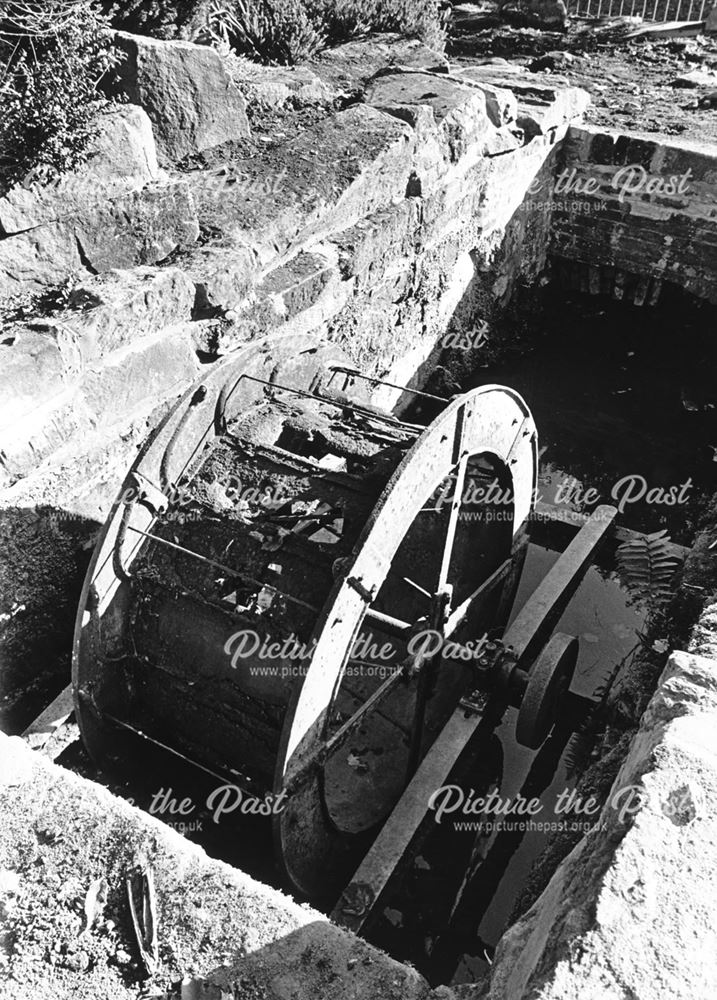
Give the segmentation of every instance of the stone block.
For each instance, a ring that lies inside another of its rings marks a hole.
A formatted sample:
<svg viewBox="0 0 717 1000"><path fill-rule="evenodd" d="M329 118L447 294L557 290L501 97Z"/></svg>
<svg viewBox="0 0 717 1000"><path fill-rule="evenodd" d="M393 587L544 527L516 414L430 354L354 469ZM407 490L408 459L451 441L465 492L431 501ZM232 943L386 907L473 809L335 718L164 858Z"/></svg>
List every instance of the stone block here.
<svg viewBox="0 0 717 1000"><path fill-rule="evenodd" d="M114 200L86 205L77 216L41 225L28 231L0 239L0 300L22 292L37 291L61 283L71 277L153 263L162 260L180 245L188 245L196 241L199 231L194 205L187 185L183 181L166 185L153 184L138 191L127 191Z"/></svg>
<svg viewBox="0 0 717 1000"><path fill-rule="evenodd" d="M486 111L493 125L499 127L515 122L517 117L517 100L514 93L506 87L499 87L490 83L485 79L480 67L467 67L460 70L454 70L453 75L470 86L475 86L485 94L486 102Z"/></svg>
<svg viewBox="0 0 717 1000"><path fill-rule="evenodd" d="M240 65L231 65L230 70L232 78L245 97L248 103L255 103L265 108L283 108L289 101L295 107L317 106L330 104L337 95L336 91L307 66L260 66L243 59Z"/></svg>
<svg viewBox="0 0 717 1000"><path fill-rule="evenodd" d="M174 164L190 154L248 136L249 130L243 95L233 81L221 56L215 48L184 41L164 41L117 31L114 44L126 57L117 69L119 91L131 102L144 108L152 122L160 160Z"/></svg>
<svg viewBox="0 0 717 1000"><path fill-rule="evenodd" d="M407 39L397 34L386 33L347 43L327 49L320 53L311 65L312 70L328 85L337 92L354 93L363 89L370 79L380 72L399 67L436 72L448 72L448 61L444 55L430 48L417 39Z"/></svg>
<svg viewBox="0 0 717 1000"><path fill-rule="evenodd" d="M183 267L190 276L197 290L197 309L205 312L224 311L239 308L246 299L255 283L257 270L255 256L249 248L241 246L229 247L219 247L205 246L192 253L183 263Z"/></svg>
<svg viewBox="0 0 717 1000"><path fill-rule="evenodd" d="M19 233L35 227L87 214L89 205L104 203L129 190L141 188L159 178L155 144L150 121L142 109L134 106L115 107L100 117L97 134L92 141L87 162L76 170L62 175L53 183L45 184L31 183L31 178L14 186L0 201L0 232L7 234Z"/></svg>
<svg viewBox="0 0 717 1000"><path fill-rule="evenodd" d="M107 427L129 420L136 413L150 409L161 401L179 396L197 376L200 367L185 323L164 330L160 336L126 349L114 352L101 367L87 370L78 389L77 403L87 415L92 428Z"/></svg>
<svg viewBox="0 0 717 1000"><path fill-rule="evenodd" d="M224 236L227 242L249 247L256 253L260 264L266 265L307 241L348 226L382 206L405 198L413 164L416 139L410 127L392 116L364 104L335 114L261 157L241 160L243 184L227 190L214 206L213 224Z"/></svg>
<svg viewBox="0 0 717 1000"><path fill-rule="evenodd" d="M62 327L66 331L71 331L76 349L85 361L104 356L116 349L131 344L164 328L190 319L195 300L195 286L184 271L174 267L162 268L140 266L130 270L114 270L90 277L74 287L69 297L69 309L47 321L50 325Z"/></svg>
<svg viewBox="0 0 717 1000"><path fill-rule="evenodd" d="M432 119L440 135L441 144L449 161L455 163L476 143L484 136L491 126L486 110L486 97L481 91L440 76L417 72L405 73L398 72L380 75L367 88L364 99L367 104L394 115L415 125L419 122L419 111L423 108L430 109Z"/></svg>

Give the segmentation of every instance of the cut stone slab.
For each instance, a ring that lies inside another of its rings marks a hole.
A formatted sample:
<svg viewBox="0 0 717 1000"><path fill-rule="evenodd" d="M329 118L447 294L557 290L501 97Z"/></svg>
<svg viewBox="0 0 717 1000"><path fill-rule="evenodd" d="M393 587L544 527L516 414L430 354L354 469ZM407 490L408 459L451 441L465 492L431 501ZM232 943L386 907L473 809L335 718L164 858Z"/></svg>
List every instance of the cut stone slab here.
<svg viewBox="0 0 717 1000"><path fill-rule="evenodd" d="M238 308L246 299L254 285L257 274L257 266L254 253L247 247L239 246L230 248L205 246L192 253L181 265L191 278L196 288L197 297L196 306L200 312L224 311Z"/></svg>
<svg viewBox="0 0 717 1000"><path fill-rule="evenodd" d="M400 67L437 72L448 72L448 61L444 55L433 50L417 39L407 39L397 34L386 33L369 36L365 39L350 42L322 51L311 64L311 68L330 88L338 93L354 93L362 89L368 81L380 72Z"/></svg>
<svg viewBox="0 0 717 1000"><path fill-rule="evenodd" d="M416 970L395 961L362 940L330 923L324 915L212 858L170 826L142 812L97 785L55 765L17 739L0 735L0 808L5 819L0 830L3 903L7 912L0 940L14 1000L129 1000L137 997L143 974L131 923L124 880L142 863L152 871L156 893L159 968L152 984L160 994L183 979L182 995L215 1000L223 996L241 996L243 1000L335 1000L339 997L355 1000L450 1000L450 990L432 991ZM83 935L84 905L89 888L98 877L106 880L108 892L103 912Z"/></svg>
<svg viewBox="0 0 717 1000"><path fill-rule="evenodd" d="M424 73L399 73L379 75L368 87L364 96L365 103L416 125L419 117L419 108L430 108L435 127L439 130L449 161L455 162L490 129L491 124L487 115L485 95L480 91L441 76Z"/></svg>
<svg viewBox="0 0 717 1000"><path fill-rule="evenodd" d="M499 87L481 79L480 75L472 75L470 68L456 72L455 76L467 85L476 87L484 93L486 100L486 110L493 125L499 127L511 124L516 121L518 112L517 100L515 94L506 87Z"/></svg>
<svg viewBox="0 0 717 1000"><path fill-rule="evenodd" d="M419 243L422 206L420 199L408 198L395 205L381 209L330 238L338 253L338 265L344 279L363 274L368 285L375 279L375 273L393 265L399 267L416 254Z"/></svg>
<svg viewBox="0 0 717 1000"><path fill-rule="evenodd" d="M115 46L127 56L117 69L119 91L131 102L144 108L152 121L159 155L163 162L176 163L189 154L243 138L249 133L244 97L233 81L221 56L214 48L183 41L164 41L117 31L114 36Z"/></svg>
<svg viewBox="0 0 717 1000"><path fill-rule="evenodd" d="M165 329L158 336L146 339L128 349L120 349L109 356L101 368L90 368L84 375L78 388L77 405L85 412L92 427L107 427L127 421L134 415L148 410L161 401L178 397L198 375L200 365L187 329L188 324L179 324Z"/></svg>
<svg viewBox="0 0 717 1000"><path fill-rule="evenodd" d="M49 286L57 285L69 278L115 269L155 263L166 258L176 247L194 244L200 232L194 206L187 184L180 182L164 185L154 184L137 191L128 191L115 200L88 205L83 214L54 223L49 223L0 240L0 298L27 291L39 291Z"/></svg>
<svg viewBox="0 0 717 1000"><path fill-rule="evenodd" d="M243 59L238 67L233 64L229 67L232 78L245 97L248 103L255 103L267 108L281 108L290 101L296 107L330 104L338 93L307 66L259 66Z"/></svg>
<svg viewBox="0 0 717 1000"><path fill-rule="evenodd" d="M63 175L52 184L33 184L26 181L13 187L0 201L0 232L7 234L19 233L35 227L87 213L88 204L106 202L128 190L139 189L157 180L159 175L155 145L150 120L140 107L125 106L113 110L101 116L97 135L92 141L88 161L76 170Z"/></svg>
<svg viewBox="0 0 717 1000"><path fill-rule="evenodd" d="M176 268L140 267L129 270L113 270L89 278L74 287L69 297L69 309L46 320L32 323L33 327L56 331L56 338L65 344L65 351L86 362L99 358L120 347L131 344L168 326L190 319L195 297L195 286L184 272Z"/></svg>
<svg viewBox="0 0 717 1000"><path fill-rule="evenodd" d="M53 410L55 403L65 398L68 387L68 374L61 350L55 339L40 331L25 327L4 329L0 346L0 451L6 452L27 427L42 421L45 413Z"/></svg>
<svg viewBox="0 0 717 1000"><path fill-rule="evenodd" d="M412 169L416 140L412 128L394 117L362 104L335 114L264 156L242 160L241 165L245 183L229 189L214 205L213 223L229 241L253 249L262 265L274 262L289 250L307 241L348 226L381 206L401 200L405 197Z"/></svg>
<svg viewBox="0 0 717 1000"><path fill-rule="evenodd" d="M485 64L465 68L455 73L456 78L480 87L488 84L492 87L512 92L516 103L516 121L524 130L528 140L581 117L590 104L590 97L587 92L579 88L569 86L557 87L554 81L547 81L539 75L512 74L499 65Z"/></svg>
<svg viewBox="0 0 717 1000"><path fill-rule="evenodd" d="M692 1000L717 996L717 799L717 668L714 660L676 652L671 657L594 830L588 833L560 866L536 904L502 937L491 968L489 988L479 994L487 1000L519 1000L540 996L542 1000L583 1000L587 998L630 997L642 1000ZM465 999L473 995L467 986L456 990Z"/></svg>
<svg viewBox="0 0 717 1000"><path fill-rule="evenodd" d="M0 347L0 456L7 486L30 473L62 447L72 441L81 449L84 436L95 428L107 428L130 421L136 414L149 411L164 400L174 398L189 385L198 373L199 365L187 324L170 325L158 332L117 348L104 359L97 358L97 342L91 340L96 331L89 327L90 341L82 343L80 332L58 322L44 321L9 331L16 334L13 344ZM90 354L94 348L95 358L83 357L83 350Z"/></svg>
<svg viewBox="0 0 717 1000"><path fill-rule="evenodd" d="M337 313L350 293L350 289L340 279L335 253L327 255L320 253L302 251L285 264L279 266L266 273L240 308L227 312L227 318L234 321L232 327L223 332L221 347L224 352L241 339L253 339L269 334L285 334L290 323L292 332L306 332L318 328L328 319Z"/></svg>

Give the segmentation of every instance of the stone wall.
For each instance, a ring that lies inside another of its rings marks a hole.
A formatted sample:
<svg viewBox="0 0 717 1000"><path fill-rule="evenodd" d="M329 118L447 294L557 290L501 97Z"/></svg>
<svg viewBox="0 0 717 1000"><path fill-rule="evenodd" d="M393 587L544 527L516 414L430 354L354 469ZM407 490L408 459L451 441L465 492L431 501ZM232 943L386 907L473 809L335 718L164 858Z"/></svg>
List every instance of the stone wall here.
<svg viewBox="0 0 717 1000"><path fill-rule="evenodd" d="M628 135L592 126L572 126L563 145L557 185L552 194L554 202L550 254L570 282L591 293L606 292L639 305L658 302L662 281L671 282L710 302L717 303L717 146L676 139L666 142L639 135Z"/></svg>
<svg viewBox="0 0 717 1000"><path fill-rule="evenodd" d="M17 187L0 200L0 302L6 302L0 357L0 531L7 555L0 571L1 656L9 711L18 680L30 677L47 691L66 677L73 606L95 533L141 440L163 411L206 366L250 339L307 332L339 344L365 373L416 386L427 376L446 330L501 313L518 281L529 286L545 265L545 240L532 238L548 217L521 205L535 175L552 169L556 147L588 99L581 91L502 79L490 64L449 73L445 59L424 46L392 36L331 49L302 71L272 70L251 75L200 46L121 36L120 43L133 55L122 81L126 96L143 104L121 106L105 115L88 165L49 188ZM254 104L255 122L279 120L268 134L248 135L242 88ZM224 100L226 113L202 128L205 107ZM18 705L12 726L21 726L28 714ZM400 393L390 392L380 402L400 406Z"/></svg>

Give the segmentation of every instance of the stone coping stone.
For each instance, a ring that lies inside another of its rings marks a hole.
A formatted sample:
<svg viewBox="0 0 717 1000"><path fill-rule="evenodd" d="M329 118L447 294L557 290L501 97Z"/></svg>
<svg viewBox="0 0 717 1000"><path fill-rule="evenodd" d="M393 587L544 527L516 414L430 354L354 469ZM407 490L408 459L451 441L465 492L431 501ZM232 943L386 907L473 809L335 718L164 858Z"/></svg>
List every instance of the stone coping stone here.
<svg viewBox="0 0 717 1000"><path fill-rule="evenodd" d="M162 329L190 318L195 298L195 286L187 275L177 267L158 268L146 265L127 270L115 269L91 276L75 284L68 298L69 308L49 317L7 327L6 334L14 335L15 331L25 327L44 333L59 344L67 369L103 357L115 350L155 334Z"/></svg>
<svg viewBox="0 0 717 1000"><path fill-rule="evenodd" d="M81 349L70 340L71 334L61 328L20 329L12 346L0 346L0 360L5 362L0 375L0 469L11 482L29 474L63 445L73 441L80 447L86 434L102 428L108 431L155 407L160 401L178 396L198 374L199 366L192 338L185 324L176 324L118 348L103 358L88 362L82 356Z"/></svg>
<svg viewBox="0 0 717 1000"><path fill-rule="evenodd" d="M490 1000L586 1000L627 997L643 1000L706 1000L717 996L717 773L717 661L677 651L670 658L594 830L588 833L565 859L536 903L501 939L491 970L489 987L477 991L475 987L458 987L456 992L460 997Z"/></svg>
<svg viewBox="0 0 717 1000"><path fill-rule="evenodd" d="M403 119L415 126L420 119L420 108L430 108L434 128L439 131L447 158L451 162L455 162L486 134L492 127L486 111L486 99L484 94L480 91L436 74L416 72L398 72L379 75L368 87L363 98L365 103Z"/></svg>
<svg viewBox="0 0 717 1000"><path fill-rule="evenodd" d="M641 166L651 174L681 174L689 167L692 181L704 181L714 193L717 188L717 143L699 142L682 138L658 139L649 133L632 132L628 134L601 126L582 124L569 126L565 146L566 159L606 165L623 166L634 164Z"/></svg>
<svg viewBox="0 0 717 1000"><path fill-rule="evenodd" d="M177 163L187 155L245 137L249 134L244 97L232 79L225 61L215 48L184 41L165 41L123 32L114 32L114 44L126 57L117 68L118 89L129 101L144 108L152 122L159 155L164 163Z"/></svg>
<svg viewBox="0 0 717 1000"><path fill-rule="evenodd" d="M75 170L60 176L56 182L45 184L25 182L15 185L0 201L0 233L9 234L19 233L41 225L87 214L88 205L103 203L131 189L139 189L159 178L156 150L150 120L141 108L133 106L116 107L100 117L97 134L92 141L87 162Z"/></svg>
<svg viewBox="0 0 717 1000"><path fill-rule="evenodd" d="M57 222L48 223L0 240L0 299L27 292L38 292L67 280L70 275L87 276L94 273L155 263L165 259L176 247L192 245L198 239L199 229L193 200L186 183L180 182L167 184L154 183L139 190L124 192L114 200L85 205L76 215Z"/></svg>
<svg viewBox="0 0 717 1000"><path fill-rule="evenodd" d="M224 311L237 308L246 300L254 286L258 275L256 256L250 248L244 246L228 247L207 245L197 249L182 260L182 268L191 278L196 289L197 297L196 304L198 309L203 312Z"/></svg>
<svg viewBox="0 0 717 1000"><path fill-rule="evenodd" d="M137 997L143 984L156 996L183 979L188 996L217 1000L239 996L245 1000L421 1000L451 996L444 988L433 993L418 972L393 960L350 933L330 923L324 915L212 858L169 826L131 806L98 785L69 772L29 749L23 741L0 734L0 806L5 821L0 827L0 959L0 990L15 1000L119 1000ZM131 927L125 881L140 865L152 870L156 891L159 969L147 985ZM107 903L89 928L84 905L89 889L103 879Z"/></svg>
<svg viewBox="0 0 717 1000"><path fill-rule="evenodd" d="M449 64L445 56L416 39L407 39L397 34L387 33L371 35L364 39L353 41L322 51L309 66L336 93L353 93L362 89L371 78L390 67L404 67L427 71L448 72Z"/></svg>
<svg viewBox="0 0 717 1000"><path fill-rule="evenodd" d="M534 74L505 72L501 65L484 64L456 70L453 76L467 83L472 82L479 86L486 84L513 92L517 103L518 122L523 125L529 138L548 131L582 115L590 104L590 95L580 88L570 86L550 77Z"/></svg>
<svg viewBox="0 0 717 1000"><path fill-rule="evenodd" d="M358 105L337 113L261 157L249 158L241 162L243 176L250 190L261 184L266 194L247 197L242 188L227 188L223 198L217 201L214 222L229 244L244 245L254 250L261 265L266 266L306 240L349 226L379 207L404 199L412 167L415 148L415 136L409 126L392 116L365 105Z"/></svg>
<svg viewBox="0 0 717 1000"><path fill-rule="evenodd" d="M260 66L245 59L235 59L228 66L232 78L244 95L248 103L255 103L265 108L283 108L290 100L294 107L318 106L330 104L338 95L334 88L330 86L306 65L292 66Z"/></svg>

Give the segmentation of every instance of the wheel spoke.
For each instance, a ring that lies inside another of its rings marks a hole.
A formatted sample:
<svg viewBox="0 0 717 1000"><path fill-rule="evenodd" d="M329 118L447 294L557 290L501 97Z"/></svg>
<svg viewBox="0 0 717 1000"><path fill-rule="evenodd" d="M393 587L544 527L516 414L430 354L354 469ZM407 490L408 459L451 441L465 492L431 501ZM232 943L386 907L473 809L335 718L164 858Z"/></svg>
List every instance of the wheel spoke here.
<svg viewBox="0 0 717 1000"><path fill-rule="evenodd" d="M509 557L485 580L450 614L445 627L444 636L447 640L469 617L476 601L495 588L507 575L512 565L512 557Z"/></svg>
<svg viewBox="0 0 717 1000"><path fill-rule="evenodd" d="M425 723L426 704L433 690L435 679L442 661L442 643L441 648L422 663L420 653L416 658L419 671L407 768L407 779L412 778L420 763ZM437 594L434 600L431 618L431 628L443 634L446 622L446 616L450 607L451 589L447 588Z"/></svg>
<svg viewBox="0 0 717 1000"><path fill-rule="evenodd" d="M286 785L287 794L291 795L308 780L317 768L323 766L331 755L344 744L352 732L368 712L374 710L383 699L390 694L404 675L403 667L399 667L387 678L357 710L349 719L342 723L338 730L324 743L322 747L307 760Z"/></svg>
<svg viewBox="0 0 717 1000"><path fill-rule="evenodd" d="M368 622L377 627L381 631L398 638L404 639L409 637L414 626L410 623L374 609L368 608L364 618L364 622Z"/></svg>
<svg viewBox="0 0 717 1000"><path fill-rule="evenodd" d="M438 582L436 592L440 593L446 588L454 546L466 475L468 460L468 455L463 455L458 462L455 473L455 485L452 497L447 528L445 537Z"/></svg>

